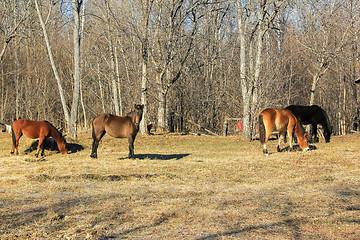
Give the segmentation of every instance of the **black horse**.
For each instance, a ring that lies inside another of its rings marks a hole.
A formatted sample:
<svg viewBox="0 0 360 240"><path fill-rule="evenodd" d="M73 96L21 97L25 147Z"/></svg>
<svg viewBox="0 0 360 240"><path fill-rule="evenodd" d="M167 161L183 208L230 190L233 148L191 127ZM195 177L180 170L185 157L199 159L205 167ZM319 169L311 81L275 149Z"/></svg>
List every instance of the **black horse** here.
<svg viewBox="0 0 360 240"><path fill-rule="evenodd" d="M317 135L317 125L320 124L322 125L324 136L326 143L330 142L330 138L332 131L332 130L328 115L326 113L322 108L316 105L306 106L295 105L291 105L285 108L291 111L298 119L303 125L307 125L311 124L312 126L310 134L310 141L315 142L319 142L319 139Z"/></svg>

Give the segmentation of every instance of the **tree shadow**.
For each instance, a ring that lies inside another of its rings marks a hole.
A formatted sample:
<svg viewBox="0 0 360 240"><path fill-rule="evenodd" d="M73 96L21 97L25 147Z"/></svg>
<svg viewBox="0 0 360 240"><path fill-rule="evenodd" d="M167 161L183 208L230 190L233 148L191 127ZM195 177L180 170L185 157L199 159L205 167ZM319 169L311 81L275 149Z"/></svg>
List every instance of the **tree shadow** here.
<svg viewBox="0 0 360 240"><path fill-rule="evenodd" d="M133 159L138 159L142 160L146 159L155 160L179 160L190 155L191 154L135 154L135 158ZM127 159L127 157L126 157L122 158L119 159L122 160Z"/></svg>
<svg viewBox="0 0 360 240"><path fill-rule="evenodd" d="M53 151L60 152L56 143L55 140L50 137L51 138L46 138L44 145L44 149L48 151ZM71 154L84 150L84 148L82 145L74 143L67 143L68 154ZM24 151L26 155L38 149L39 140L36 140L31 144L29 148Z"/></svg>
<svg viewBox="0 0 360 240"><path fill-rule="evenodd" d="M299 232L299 226L298 226L300 221L296 219L286 219L288 220L273 223L256 225L252 225L241 229L228 231L226 232L214 234L210 234L210 235L198 238L195 239L197 240L218 239L222 237L230 236L247 232L260 229L266 229L270 230L272 228L280 226L284 226L288 228L293 232L294 232L294 239L301 239L301 235Z"/></svg>

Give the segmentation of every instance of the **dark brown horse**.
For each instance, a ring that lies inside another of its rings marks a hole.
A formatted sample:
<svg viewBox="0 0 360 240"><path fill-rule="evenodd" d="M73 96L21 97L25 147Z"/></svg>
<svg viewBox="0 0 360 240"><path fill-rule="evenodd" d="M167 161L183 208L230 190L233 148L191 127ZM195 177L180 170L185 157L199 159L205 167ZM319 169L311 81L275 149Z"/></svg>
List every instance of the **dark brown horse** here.
<svg viewBox="0 0 360 240"><path fill-rule="evenodd" d="M92 135L93 139L92 152L90 157L97 158L97 149L100 141L103 136L107 133L112 137L117 138L127 138L129 143L129 158L134 158L134 142L137 134L139 130L139 125L142 118L143 110L144 105L135 105L135 110L129 113L125 116L118 116L107 113L103 113L95 117L93 124L93 130Z"/></svg>
<svg viewBox="0 0 360 240"><path fill-rule="evenodd" d="M312 127L310 133L310 141L315 142L319 142L319 139L317 135L317 125L320 124L322 125L325 141L326 143L330 142L330 138L331 136L332 130L328 115L326 113L322 108L316 105L306 106L295 105L291 105L287 107L284 109L290 110L299 120L303 125L307 125L311 124Z"/></svg>
<svg viewBox="0 0 360 240"><path fill-rule="evenodd" d="M281 137L286 137L286 132L288 133L290 140L290 150L294 149L293 148L292 137L292 133L294 130L298 139L300 148L304 151L309 150L309 145L307 139L307 135L303 128L301 124L293 114L289 110L281 109L265 109L260 112L259 117L259 130L260 136L259 140L263 146L263 152L268 155L268 151L266 145L266 144L270 135L273 130L279 131L279 139L277 149L279 152L280 150Z"/></svg>
<svg viewBox="0 0 360 240"><path fill-rule="evenodd" d="M44 154L44 143L45 139L49 137L53 138L56 142L58 146L59 151L63 154L69 153L68 152L66 144L66 141L61 132L56 129L52 124L47 121L35 121L23 119L19 119L14 121L12 125L12 147L11 154L13 154L16 150L16 154L18 154L18 150L19 140L22 135L32 139L39 138L39 142L37 150L35 156L38 157L40 150L42 150L41 155L42 157Z"/></svg>

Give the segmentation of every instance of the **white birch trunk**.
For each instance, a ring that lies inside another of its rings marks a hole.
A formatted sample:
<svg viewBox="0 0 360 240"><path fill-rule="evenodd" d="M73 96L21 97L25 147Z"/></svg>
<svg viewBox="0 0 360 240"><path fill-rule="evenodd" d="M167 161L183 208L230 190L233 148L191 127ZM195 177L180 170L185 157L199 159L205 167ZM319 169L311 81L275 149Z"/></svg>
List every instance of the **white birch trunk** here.
<svg viewBox="0 0 360 240"><path fill-rule="evenodd" d="M81 69L80 52L81 38L80 33L81 35L80 28L81 27L80 20L80 11L82 3L82 0L73 0L72 2L74 18L73 32L74 50L74 75L73 100L71 110L70 129L70 133L73 138L77 139L77 128L78 114L78 110L80 99Z"/></svg>
<svg viewBox="0 0 360 240"><path fill-rule="evenodd" d="M49 57L52 69L53 69L54 75L56 79L58 87L60 98L62 105L65 118L65 119L67 126L70 126L70 115L69 110L68 110L66 101L63 88L62 87L62 83L55 63L52 52L50 43L47 32L46 27L44 22L40 11L39 8L37 0L34 0L36 9L39 19L43 31L44 37L44 38L48 52Z"/></svg>

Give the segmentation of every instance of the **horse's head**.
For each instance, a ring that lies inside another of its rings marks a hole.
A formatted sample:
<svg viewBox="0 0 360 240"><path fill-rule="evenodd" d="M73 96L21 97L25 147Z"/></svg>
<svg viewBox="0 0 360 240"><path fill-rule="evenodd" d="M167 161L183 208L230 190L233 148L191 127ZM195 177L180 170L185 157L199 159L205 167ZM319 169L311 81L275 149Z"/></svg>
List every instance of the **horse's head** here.
<svg viewBox="0 0 360 240"><path fill-rule="evenodd" d="M304 151L306 151L310 150L309 142L308 138L309 140L307 132L304 131L303 138L298 138L299 142L299 144L300 148Z"/></svg>
<svg viewBox="0 0 360 240"><path fill-rule="evenodd" d="M140 123L140 122L142 119L142 117L144 105L136 104L135 103L134 109L135 107L133 120L136 127L139 127Z"/></svg>
<svg viewBox="0 0 360 240"><path fill-rule="evenodd" d="M59 150L62 154L66 154L68 153L67 144L65 137L62 133L62 131L57 130L58 136L59 136L59 140L57 142Z"/></svg>
<svg viewBox="0 0 360 240"><path fill-rule="evenodd" d="M298 141L300 148L304 151L306 151L310 149L309 144L309 140L307 132L305 130L302 125L301 125L299 121L296 125L295 129L295 133L298 139Z"/></svg>
<svg viewBox="0 0 360 240"><path fill-rule="evenodd" d="M332 127L331 125L330 129L325 129L324 127L324 134L325 142L328 143L330 142L330 138L332 133Z"/></svg>
<svg viewBox="0 0 360 240"><path fill-rule="evenodd" d="M67 144L65 140L63 141L65 142L61 142L58 144L59 150L62 154L66 154L68 153Z"/></svg>

